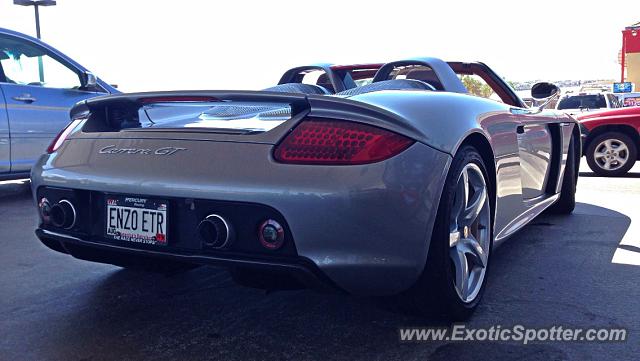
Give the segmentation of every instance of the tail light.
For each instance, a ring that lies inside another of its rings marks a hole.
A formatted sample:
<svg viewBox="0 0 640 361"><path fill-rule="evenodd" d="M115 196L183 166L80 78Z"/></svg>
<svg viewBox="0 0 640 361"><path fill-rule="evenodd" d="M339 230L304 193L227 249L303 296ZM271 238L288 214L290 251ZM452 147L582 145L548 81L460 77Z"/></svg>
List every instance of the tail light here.
<svg viewBox="0 0 640 361"><path fill-rule="evenodd" d="M396 155L403 151L413 144L414 140L387 130L373 126L355 122L325 119L307 119L299 124L276 148L274 152L275 160L282 163L301 164L334 165L349 165L373 163L387 159Z"/></svg>
<svg viewBox="0 0 640 361"><path fill-rule="evenodd" d="M47 153L50 154L56 151L63 143L72 131L81 123L87 119L83 117L81 118L76 118L55 137L47 149Z"/></svg>

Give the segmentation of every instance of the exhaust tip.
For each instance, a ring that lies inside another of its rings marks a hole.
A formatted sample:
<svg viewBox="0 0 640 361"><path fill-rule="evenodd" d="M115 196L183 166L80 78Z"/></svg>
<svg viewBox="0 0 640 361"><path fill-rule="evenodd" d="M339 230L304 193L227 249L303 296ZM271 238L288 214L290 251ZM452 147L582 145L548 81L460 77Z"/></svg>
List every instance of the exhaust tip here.
<svg viewBox="0 0 640 361"><path fill-rule="evenodd" d="M72 203L67 200L63 199L56 204L50 207L49 216L50 223L54 226L59 228L70 229L75 225L76 219L77 214L75 208Z"/></svg>
<svg viewBox="0 0 640 361"><path fill-rule="evenodd" d="M228 246L234 235L230 223L225 220L222 216L215 214L211 214L204 218L199 224L197 228L197 232L204 247L209 248L220 249Z"/></svg>

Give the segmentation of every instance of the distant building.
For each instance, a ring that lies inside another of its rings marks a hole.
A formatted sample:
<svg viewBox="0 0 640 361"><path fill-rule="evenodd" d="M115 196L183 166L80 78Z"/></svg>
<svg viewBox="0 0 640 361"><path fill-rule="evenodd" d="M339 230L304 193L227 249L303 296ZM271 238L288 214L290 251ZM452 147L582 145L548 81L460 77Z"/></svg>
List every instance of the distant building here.
<svg viewBox="0 0 640 361"><path fill-rule="evenodd" d="M633 83L635 91L640 91L640 22L626 27L622 32L623 36L621 56L621 82L627 81ZM625 67L626 69L626 77L625 74Z"/></svg>

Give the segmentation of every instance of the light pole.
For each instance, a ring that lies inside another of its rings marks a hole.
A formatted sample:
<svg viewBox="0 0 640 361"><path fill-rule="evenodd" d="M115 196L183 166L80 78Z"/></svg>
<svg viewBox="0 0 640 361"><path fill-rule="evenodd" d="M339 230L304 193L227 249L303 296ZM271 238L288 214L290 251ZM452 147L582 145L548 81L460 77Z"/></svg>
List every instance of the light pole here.
<svg viewBox="0 0 640 361"><path fill-rule="evenodd" d="M57 1L51 0L14 0L14 5L29 6L34 6L35 12L36 30L37 38L40 39L41 37L40 31L39 10L39 6L55 6Z"/></svg>
<svg viewBox="0 0 640 361"><path fill-rule="evenodd" d="M40 27L39 14L39 6L55 6L57 1L51 0L14 0L14 5L29 6L34 6L35 11L36 33L38 39L41 39ZM44 75L42 59L40 55L38 58L39 74L40 82L44 83Z"/></svg>

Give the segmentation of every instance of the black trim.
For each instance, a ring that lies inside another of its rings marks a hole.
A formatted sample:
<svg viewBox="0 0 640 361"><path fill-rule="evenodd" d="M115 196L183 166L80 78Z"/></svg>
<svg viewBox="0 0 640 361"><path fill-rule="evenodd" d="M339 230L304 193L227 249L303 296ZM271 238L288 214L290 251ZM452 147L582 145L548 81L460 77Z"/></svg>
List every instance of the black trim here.
<svg viewBox="0 0 640 361"><path fill-rule="evenodd" d="M301 73L306 71L319 70L324 71L333 87L334 92L340 92L346 90L344 83L341 80L339 76L335 73L331 67L332 64L315 64L309 65L296 67L288 70L283 74L278 83L280 85L290 83L301 83L303 77Z"/></svg>
<svg viewBox="0 0 640 361"><path fill-rule="evenodd" d="M429 83L435 90L440 91L451 91L444 88L444 85L442 84L441 77L437 72L432 65L427 62L419 60L401 60L403 61L398 61L384 64L375 74L371 84L377 83L389 80L392 73L395 69L399 67L412 66L421 66L429 68L433 73L437 81L433 82L433 84ZM421 81L425 83L427 82Z"/></svg>
<svg viewBox="0 0 640 361"><path fill-rule="evenodd" d="M549 169L549 173L547 177L547 182L545 190L545 194L551 195L555 194L559 182L561 166L561 162L563 155L563 135L559 124L549 124L549 130L552 141L552 153Z"/></svg>
<svg viewBox="0 0 640 361"><path fill-rule="evenodd" d="M0 83L5 83L7 82L5 73L4 72L1 62L0 64Z"/></svg>
<svg viewBox="0 0 640 361"><path fill-rule="evenodd" d="M507 82L496 73L487 65L481 62L477 62L476 64L483 68L484 72L509 95L512 100L513 104L512 105L522 108L529 108L524 102L515 92L508 84Z"/></svg>
<svg viewBox="0 0 640 361"><path fill-rule="evenodd" d="M95 242L74 236L69 236L39 228L34 232L44 245L53 250L71 255L77 258L101 263L122 264L118 260L126 259L130 262L156 260L189 264L220 266L231 269L237 268L250 269L257 269L261 271L279 273L284 272L293 276L307 287L325 291L343 293L345 292L328 278L311 260L301 256L287 258L267 257L254 257L226 254L222 257L207 254L191 253L193 254L179 253L173 249L169 252L131 248Z"/></svg>
<svg viewBox="0 0 640 361"><path fill-rule="evenodd" d="M30 172L21 172L19 173L14 173L0 174L0 181L12 180L21 179L29 179L30 177Z"/></svg>
<svg viewBox="0 0 640 361"><path fill-rule="evenodd" d="M584 156L586 151L587 145L587 140L589 139L590 131L583 124L579 122L578 124L580 133L581 147L581 149L580 156Z"/></svg>

